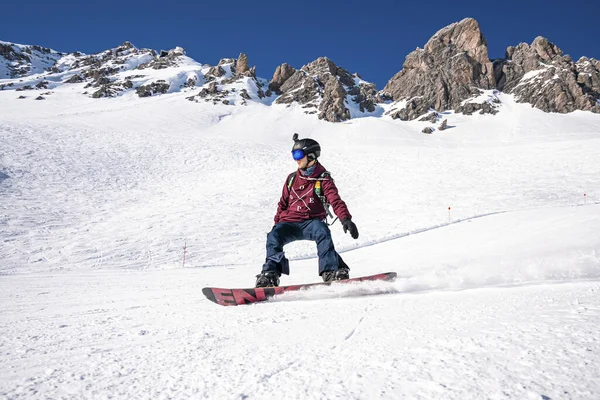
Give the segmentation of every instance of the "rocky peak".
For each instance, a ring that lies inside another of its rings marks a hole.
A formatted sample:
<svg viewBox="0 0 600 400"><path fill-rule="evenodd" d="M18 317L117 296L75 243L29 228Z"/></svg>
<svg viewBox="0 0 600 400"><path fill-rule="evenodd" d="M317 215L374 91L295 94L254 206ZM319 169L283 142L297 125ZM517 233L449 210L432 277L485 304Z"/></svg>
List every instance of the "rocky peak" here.
<svg viewBox="0 0 600 400"><path fill-rule="evenodd" d="M498 97L492 96L495 100L479 104L469 103L469 99L480 94L482 90L495 89L514 94L517 101L529 103L543 111L564 113L579 110L599 112L600 84L598 61L586 59L576 63L557 46L544 37L537 37L530 45L525 43L506 48L506 59L490 61L486 41L476 21L470 17L441 29L432 36L422 49L418 48L407 56L402 70L393 77L382 91L382 95L399 102L387 112L394 118L412 120L432 110L439 111L451 110L468 113L479 110L483 113L495 113L499 103Z"/></svg>
<svg viewBox="0 0 600 400"><path fill-rule="evenodd" d="M541 37L537 37L531 44L521 43L515 47L509 46L506 50L505 59L495 60L495 72L498 90L511 90L526 73L540 69L543 64L551 63L572 62L569 56L563 60L562 55L562 50L545 38Z"/></svg>
<svg viewBox="0 0 600 400"><path fill-rule="evenodd" d="M530 45L522 43L515 47L508 47L506 51L506 58L494 61L495 74L498 89L513 94L518 102L529 103L543 111L565 113L577 110L600 112L600 63L593 59L581 59L576 63L567 55L563 55L562 50L545 38L537 37Z"/></svg>
<svg viewBox="0 0 600 400"><path fill-rule="evenodd" d="M120 47L120 48L125 49L132 49L136 47L131 43L132 42L127 41L125 41Z"/></svg>
<svg viewBox="0 0 600 400"><path fill-rule="evenodd" d="M307 114L318 114L318 118L333 122L343 121L351 118L351 113L346 103L351 102L357 105L361 112L374 112L377 101L377 92L373 84L366 83L352 75L345 69L337 66L334 62L325 57L321 57L297 70L284 63L277 68L269 85L269 89L280 94L275 103L288 104L295 102L301 104Z"/></svg>
<svg viewBox="0 0 600 400"><path fill-rule="evenodd" d="M249 71L248 62L248 58L246 54L242 53L241 53L238 58L236 64L236 74L238 75L242 75Z"/></svg>
<svg viewBox="0 0 600 400"><path fill-rule="evenodd" d="M273 76L269 84L269 90L278 93L276 94L281 94L279 89L297 70L286 63L284 63L277 67Z"/></svg>
<svg viewBox="0 0 600 400"><path fill-rule="evenodd" d="M531 45L531 49L538 55L538 57L545 61L552 61L558 58L563 54L562 50L552 43L546 38L539 36L534 39Z"/></svg>
<svg viewBox="0 0 600 400"><path fill-rule="evenodd" d="M227 74L226 68L230 71L232 76L228 79L235 80L244 77L256 78L256 66L249 68L248 59L247 55L241 52L238 58L222 58L216 66L211 68L211 69L207 75L218 77L223 76Z"/></svg>
<svg viewBox="0 0 600 400"><path fill-rule="evenodd" d="M177 66L181 64L183 55L185 57L185 50L181 47L178 46L173 49L167 51L163 50L157 55L153 51L153 58L149 61L138 66L137 69L144 70L142 69L151 68L157 70L164 69Z"/></svg>
<svg viewBox="0 0 600 400"><path fill-rule="evenodd" d="M427 53L438 53L443 52L446 47L453 47L453 51L457 53L462 52L466 53L472 59L482 64L486 64L490 62L488 55L487 43L476 20L472 18L466 18L461 21L450 25L440 30L429 39L424 48ZM489 83L493 85L493 78Z"/></svg>
<svg viewBox="0 0 600 400"><path fill-rule="evenodd" d="M441 29L430 38L423 49L418 48L407 56L402 70L389 81L383 90L383 95L389 97L395 101L408 100L402 109L394 109L391 117L406 120L414 119L427 112L432 108L438 111L443 111L457 108L465 100L479 94L482 89L493 89L495 85L493 66L488 57L487 44L477 22L470 17Z"/></svg>
<svg viewBox="0 0 600 400"><path fill-rule="evenodd" d="M309 74L314 75L320 75L329 74L336 75L338 68L335 63L326 57L321 57L316 60L302 67L301 69Z"/></svg>
<svg viewBox="0 0 600 400"><path fill-rule="evenodd" d="M240 77L245 77L256 78L256 66L249 67L248 58L245 53L241 53L235 63L235 74Z"/></svg>

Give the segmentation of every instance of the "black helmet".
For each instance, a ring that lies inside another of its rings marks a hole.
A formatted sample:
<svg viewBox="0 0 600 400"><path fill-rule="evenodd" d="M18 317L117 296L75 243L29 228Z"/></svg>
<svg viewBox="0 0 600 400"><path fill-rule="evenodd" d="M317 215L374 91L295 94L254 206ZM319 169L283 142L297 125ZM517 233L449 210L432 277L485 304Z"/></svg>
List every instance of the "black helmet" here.
<svg viewBox="0 0 600 400"><path fill-rule="evenodd" d="M320 155L321 148L318 142L310 138L298 139L298 135L296 132L293 136L294 144L292 149L292 153L297 150L302 150L304 154L308 156L308 160L311 161L317 159Z"/></svg>

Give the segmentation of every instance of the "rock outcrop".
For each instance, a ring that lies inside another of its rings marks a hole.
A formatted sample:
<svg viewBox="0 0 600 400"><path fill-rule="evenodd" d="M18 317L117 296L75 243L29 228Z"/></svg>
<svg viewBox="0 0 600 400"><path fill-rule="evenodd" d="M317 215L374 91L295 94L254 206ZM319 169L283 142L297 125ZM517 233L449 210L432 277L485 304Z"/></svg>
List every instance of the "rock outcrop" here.
<svg viewBox="0 0 600 400"><path fill-rule="evenodd" d="M443 131L447 129L448 127L447 123L447 119L444 119L438 128L438 130Z"/></svg>
<svg viewBox="0 0 600 400"><path fill-rule="evenodd" d="M211 67L206 75L215 78L219 78L229 74L229 83L243 77L256 78L256 67L254 66L250 68L248 62L248 58L245 53L241 53L238 58L224 58L220 60L217 66Z"/></svg>
<svg viewBox="0 0 600 400"><path fill-rule="evenodd" d="M464 101L480 93L480 89L493 89L495 85L493 66L488 57L487 43L476 21L470 17L442 29L432 36L422 50L418 48L407 56L402 70L389 81L382 92L396 101L408 100L406 105L400 110L395 111L392 117L411 121L431 109L439 111L454 109Z"/></svg>
<svg viewBox="0 0 600 400"><path fill-rule="evenodd" d="M318 118L333 122L338 122L347 120L351 118L351 113L347 105L351 102L357 105L362 112L370 112L374 110L378 95L374 85L365 82L356 76L351 75L348 71L338 66L326 57L322 57L304 66L300 70L296 70L284 63L277 68L269 85L270 90L280 94L275 103L288 104L295 102L301 104L308 114L318 114Z"/></svg>
<svg viewBox="0 0 600 400"><path fill-rule="evenodd" d="M19 78L32 74L40 74L55 65L58 60L67 55L64 53L60 53L48 48L35 45L29 46L10 43L0 41L0 70L5 69L6 75L0 73L0 79Z"/></svg>
<svg viewBox="0 0 600 400"><path fill-rule="evenodd" d="M576 64L569 55L564 55L561 49L543 37L537 37L531 45L522 42L519 46L506 48L506 59L494 61L495 73L498 89L513 94L518 102L529 103L533 106L547 112L567 113L577 110L600 112L600 61L583 57Z"/></svg>
<svg viewBox="0 0 600 400"><path fill-rule="evenodd" d="M195 95L185 98L195 102L212 102L213 104L236 105L247 105L248 100L259 100L265 98L266 95L262 88L267 84L266 80L262 79L256 77L256 67L249 68L247 54L241 53L237 59L233 58L225 58L220 60L217 66L212 67L204 74L205 83L200 91ZM248 90L251 90L253 94L249 94Z"/></svg>
<svg viewBox="0 0 600 400"><path fill-rule="evenodd" d="M268 89L278 94L282 94L279 89L297 70L286 63L284 63L277 67L272 79L269 84Z"/></svg>
<svg viewBox="0 0 600 400"><path fill-rule="evenodd" d="M156 94L164 94L168 92L170 85L163 80L159 80L147 85L143 85L136 88L136 92L139 97L150 97Z"/></svg>
<svg viewBox="0 0 600 400"><path fill-rule="evenodd" d="M242 76L251 70L249 68L248 65L248 58L246 54L242 53L241 53L236 61L236 64L235 69L236 75L240 75Z"/></svg>
<svg viewBox="0 0 600 400"><path fill-rule="evenodd" d="M182 63L182 58L185 54L185 50L181 47L177 47L168 51L161 51L158 56L153 55L154 57L147 62L140 65L135 69L142 70L148 68L159 70L178 66Z"/></svg>
<svg viewBox="0 0 600 400"><path fill-rule="evenodd" d="M429 40L423 49L418 49L407 56L402 70L393 77L382 91L382 96L388 97L396 102L387 112L393 119L410 120L415 119L434 110L439 111L452 110L469 115L475 112L482 114L497 114L500 100L474 102L473 98L487 90L494 89L515 95L517 102L529 103L533 106L547 112L567 113L576 110L600 112L600 61L583 57L576 63L558 47L543 37L537 37L531 45L523 43L507 49L505 59L489 61L486 41L475 19L468 18L440 30Z"/></svg>

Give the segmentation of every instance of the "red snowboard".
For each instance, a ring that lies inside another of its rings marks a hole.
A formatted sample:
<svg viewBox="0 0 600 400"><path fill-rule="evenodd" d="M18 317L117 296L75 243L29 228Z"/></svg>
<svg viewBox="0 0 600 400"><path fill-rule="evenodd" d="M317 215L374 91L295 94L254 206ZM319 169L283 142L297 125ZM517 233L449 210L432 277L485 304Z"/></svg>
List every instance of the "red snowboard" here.
<svg viewBox="0 0 600 400"><path fill-rule="evenodd" d="M206 287L202 289L203 294L211 301L217 304L225 306L233 306L247 304L264 301L274 296L285 292L296 291L315 286L331 285L332 283L339 284L366 281L374 281L378 280L385 281L393 281L397 275L395 272L389 272L349 279L340 281L305 284L286 286L258 288L235 289Z"/></svg>

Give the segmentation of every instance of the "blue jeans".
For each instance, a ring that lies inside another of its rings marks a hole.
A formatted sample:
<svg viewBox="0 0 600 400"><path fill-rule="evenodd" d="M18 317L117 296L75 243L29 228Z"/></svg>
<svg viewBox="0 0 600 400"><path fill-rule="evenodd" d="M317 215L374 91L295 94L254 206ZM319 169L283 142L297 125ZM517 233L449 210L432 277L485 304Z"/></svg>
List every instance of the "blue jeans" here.
<svg viewBox="0 0 600 400"><path fill-rule="evenodd" d="M298 240L310 240L316 242L319 261L319 276L325 271L334 271L340 268L348 268L340 256L335 250L330 231L326 223L317 219L312 219L301 222L285 222L276 224L268 235L266 243L266 260L262 270L265 271L277 271L281 274L289 275L289 262L283 251L283 247L288 244Z"/></svg>

